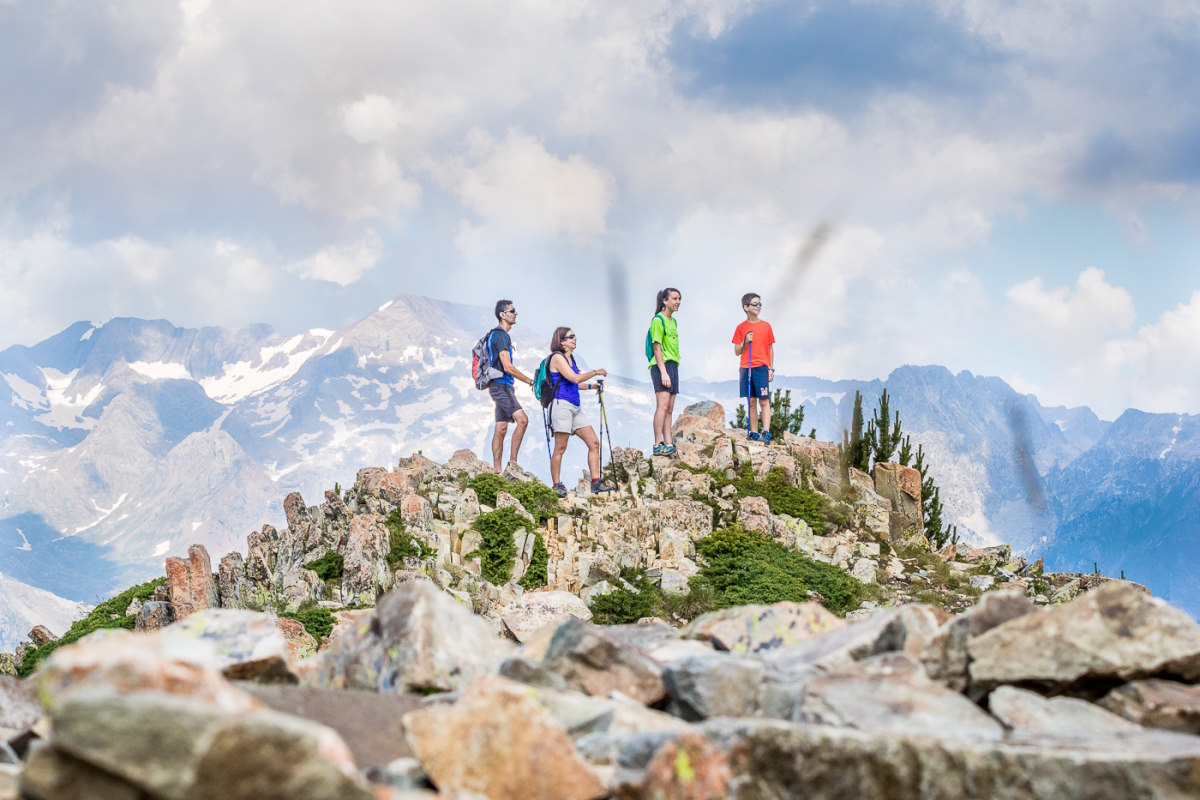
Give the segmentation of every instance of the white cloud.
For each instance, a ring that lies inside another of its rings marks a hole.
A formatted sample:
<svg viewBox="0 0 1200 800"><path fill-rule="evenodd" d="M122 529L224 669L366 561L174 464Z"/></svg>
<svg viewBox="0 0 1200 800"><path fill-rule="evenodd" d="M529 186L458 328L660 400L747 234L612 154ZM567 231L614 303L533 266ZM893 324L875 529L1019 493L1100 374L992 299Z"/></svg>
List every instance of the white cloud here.
<svg viewBox="0 0 1200 800"><path fill-rule="evenodd" d="M360 143L377 142L395 130L402 123L402 116L398 107L389 99L377 94L370 94L342 108L342 119L347 133L356 141Z"/></svg>
<svg viewBox="0 0 1200 800"><path fill-rule="evenodd" d="M1135 323L1136 313L1132 297L1126 289L1108 284L1104 271L1090 266L1078 275L1074 289L1064 286L1045 289L1042 278L1036 277L1010 287L1005 295L1018 319L1019 327L1035 337L1044 338L1048 347L1066 346L1071 347L1094 346L1098 339L1112 333L1128 331Z"/></svg>
<svg viewBox="0 0 1200 800"><path fill-rule="evenodd" d="M371 230L362 240L348 244L332 245L324 248L305 259L289 266L289 270L303 278L326 281L343 286L347 286L359 280L365 272L376 265L383 252L383 246L380 237Z"/></svg>

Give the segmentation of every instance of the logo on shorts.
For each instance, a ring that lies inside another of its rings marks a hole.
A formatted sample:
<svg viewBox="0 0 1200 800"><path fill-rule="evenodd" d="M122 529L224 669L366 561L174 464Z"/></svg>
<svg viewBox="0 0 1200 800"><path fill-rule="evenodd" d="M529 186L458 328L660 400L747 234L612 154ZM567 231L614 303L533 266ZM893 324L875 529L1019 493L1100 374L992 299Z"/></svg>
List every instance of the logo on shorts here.
<svg viewBox="0 0 1200 800"><path fill-rule="evenodd" d="M769 389L766 387L760 387L760 396L765 397L769 396Z"/></svg>

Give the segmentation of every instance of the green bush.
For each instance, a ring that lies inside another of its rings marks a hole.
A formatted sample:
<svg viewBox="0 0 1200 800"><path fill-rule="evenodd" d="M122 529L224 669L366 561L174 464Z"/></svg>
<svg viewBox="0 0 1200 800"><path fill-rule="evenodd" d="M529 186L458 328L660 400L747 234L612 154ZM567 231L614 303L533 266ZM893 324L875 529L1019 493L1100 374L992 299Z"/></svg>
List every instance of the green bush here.
<svg viewBox="0 0 1200 800"><path fill-rule="evenodd" d="M621 624L632 623L642 618L652 616L662 591L650 583L643 569L621 568L621 577L632 589L618 583L611 592L593 597L590 604L594 622L598 624Z"/></svg>
<svg viewBox="0 0 1200 800"><path fill-rule="evenodd" d="M701 561L700 570L691 582L694 587L706 587L712 590L719 608L749 604L769 604L784 600L805 601L810 590L822 595L822 604L840 616L857 607L868 591L862 584L838 568L811 560L799 552L787 548L763 534L746 530L738 524L715 532L696 541L696 549Z"/></svg>
<svg viewBox="0 0 1200 800"><path fill-rule="evenodd" d="M559 510L558 498L553 489L536 480L528 481L511 481L492 473L481 473L470 480L469 486L474 489L481 503L492 507L496 505L498 492L504 491L515 497L522 505L540 524L556 516Z"/></svg>
<svg viewBox="0 0 1200 800"><path fill-rule="evenodd" d="M784 514L804 520L817 535L823 535L831 529L840 528L849 522L853 512L848 506L830 501L827 497L813 490L798 487L791 484L785 471L780 467L771 469L765 480L759 481L754 478L750 465L746 464L733 482L740 496L758 496L766 499L772 512L778 514Z"/></svg>
<svg viewBox="0 0 1200 800"><path fill-rule="evenodd" d="M400 509L396 508L386 518L384 523L389 532L389 552L385 558L390 567L394 568L401 564L405 558L427 558L435 554L435 551L419 538L407 532Z"/></svg>
<svg viewBox="0 0 1200 800"><path fill-rule="evenodd" d="M530 590L545 586L548 579L548 553L543 538L540 533L535 533L535 538L533 551L530 564L520 583L523 588Z"/></svg>
<svg viewBox="0 0 1200 800"><path fill-rule="evenodd" d="M299 621L310 635L316 639L318 643L326 636L330 634L334 626L335 621L333 615L328 609L318 606L302 607L295 612L286 612L279 614L279 616Z"/></svg>
<svg viewBox="0 0 1200 800"><path fill-rule="evenodd" d="M77 641L95 630L121 628L133 630L136 620L135 616L124 613L134 599L146 601L158 587L165 583L165 578L158 579L135 586L110 599L99 604L84 618L73 623L66 633L60 638L39 647L28 650L18 672L19 677L26 677L33 673L38 664L50 655L57 648Z"/></svg>
<svg viewBox="0 0 1200 800"><path fill-rule="evenodd" d="M476 518L472 527L483 535L478 549L465 555L464 559L478 556L481 560L482 578L495 585L503 585L510 580L512 573L512 565L516 555L516 547L512 536L518 528L529 528L530 522L512 507L506 507L483 514Z"/></svg>
<svg viewBox="0 0 1200 800"><path fill-rule="evenodd" d="M330 551L320 558L305 564L304 568L315 572L322 581L340 580L343 574L344 564L344 557L334 551Z"/></svg>

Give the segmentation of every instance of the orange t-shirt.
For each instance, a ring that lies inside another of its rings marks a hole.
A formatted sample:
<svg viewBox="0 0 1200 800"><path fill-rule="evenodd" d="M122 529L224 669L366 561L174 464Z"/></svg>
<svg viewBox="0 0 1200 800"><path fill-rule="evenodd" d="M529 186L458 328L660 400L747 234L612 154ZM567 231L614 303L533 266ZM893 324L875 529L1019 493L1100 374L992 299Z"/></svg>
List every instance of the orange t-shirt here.
<svg viewBox="0 0 1200 800"><path fill-rule="evenodd" d="M740 365L744 368L763 366L769 366L770 346L776 342L771 325L761 319L753 323L747 320L739 324L735 330L732 340L733 345L740 344L747 332L754 332L754 337L749 347L743 349L740 358ZM749 363L752 349L753 364Z"/></svg>

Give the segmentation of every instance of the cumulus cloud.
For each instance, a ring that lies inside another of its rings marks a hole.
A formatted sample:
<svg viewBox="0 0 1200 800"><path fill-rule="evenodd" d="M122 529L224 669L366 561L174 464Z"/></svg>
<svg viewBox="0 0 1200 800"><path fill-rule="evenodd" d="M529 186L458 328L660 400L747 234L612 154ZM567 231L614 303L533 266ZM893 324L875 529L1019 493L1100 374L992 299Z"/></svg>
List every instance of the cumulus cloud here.
<svg viewBox="0 0 1200 800"><path fill-rule="evenodd" d="M289 265L289 270L303 278L325 281L344 286L357 282L365 272L376 265L383 251L382 241L377 234L371 231L361 240L353 243L327 246L309 257Z"/></svg>
<svg viewBox="0 0 1200 800"><path fill-rule="evenodd" d="M1035 336L1045 338L1050 348L1062 344L1074 347L1090 344L1109 334L1129 331L1137 317L1131 294L1122 287L1114 286L1106 281L1104 271L1091 266L1079 274L1073 290L1065 285L1046 289L1040 276L1010 287L1005 294L1019 320L1019 327Z"/></svg>

